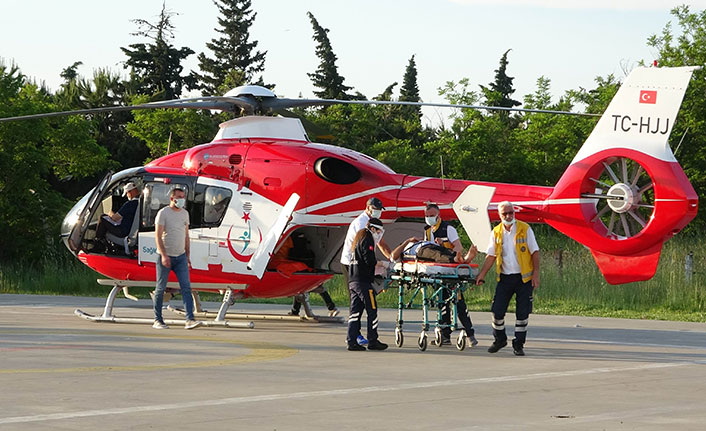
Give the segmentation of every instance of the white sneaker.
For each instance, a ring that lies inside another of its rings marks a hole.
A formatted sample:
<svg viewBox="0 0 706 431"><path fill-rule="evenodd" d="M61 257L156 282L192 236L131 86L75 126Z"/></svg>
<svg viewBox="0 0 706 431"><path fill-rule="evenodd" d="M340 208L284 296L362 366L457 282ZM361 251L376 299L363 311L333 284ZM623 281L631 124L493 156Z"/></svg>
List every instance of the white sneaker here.
<svg viewBox="0 0 706 431"><path fill-rule="evenodd" d="M185 324L185 329L189 330L192 329L196 328L202 325L204 323L200 321L191 320L187 320Z"/></svg>
<svg viewBox="0 0 706 431"><path fill-rule="evenodd" d="M159 321L155 321L152 326L152 328L157 329L168 329L169 327L164 323Z"/></svg>
<svg viewBox="0 0 706 431"><path fill-rule="evenodd" d="M335 308L333 310L329 310L329 313L328 313L330 317L334 317L338 316L339 312L339 310Z"/></svg>

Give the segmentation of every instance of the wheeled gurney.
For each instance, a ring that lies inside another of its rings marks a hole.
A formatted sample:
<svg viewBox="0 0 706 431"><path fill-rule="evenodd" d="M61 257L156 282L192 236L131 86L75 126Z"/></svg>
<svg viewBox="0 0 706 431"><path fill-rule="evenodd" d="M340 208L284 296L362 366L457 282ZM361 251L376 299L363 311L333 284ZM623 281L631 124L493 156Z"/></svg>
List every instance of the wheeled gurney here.
<svg viewBox="0 0 706 431"><path fill-rule="evenodd" d="M399 348L404 344L403 324L420 323L422 328L417 340L418 347L421 351L425 351L427 347L427 332L430 328L429 315L431 307L437 308L437 318L434 324L434 340L436 345L440 347L442 340L442 328L449 327L452 331L458 328L457 304L463 291L467 290L474 282L478 270L476 264L464 264L427 262L412 260L406 260L395 264L389 276L389 284L398 286L398 313L395 331L395 343ZM403 320L404 309L421 308L422 312L422 320ZM458 350L464 350L466 346L466 331L462 328L455 343ZM451 313L450 324L441 324L443 306L450 307ZM405 301L405 293L409 298Z"/></svg>

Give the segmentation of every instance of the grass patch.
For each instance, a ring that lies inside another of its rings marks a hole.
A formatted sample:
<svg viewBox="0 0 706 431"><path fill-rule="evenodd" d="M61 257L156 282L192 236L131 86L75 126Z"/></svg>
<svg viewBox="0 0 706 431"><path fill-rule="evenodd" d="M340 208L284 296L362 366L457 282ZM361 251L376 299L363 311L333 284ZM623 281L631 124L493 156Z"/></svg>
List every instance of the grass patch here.
<svg viewBox="0 0 706 431"><path fill-rule="evenodd" d="M706 246L695 236L678 236L665 244L656 275L649 281L614 286L606 283L586 248L544 226L535 226L535 230L542 249L541 286L535 292L534 313L706 322ZM20 262L0 265L0 293L94 296L105 297L109 291L109 287L97 285L96 280L100 275L85 266L67 252L35 264ZM494 291L494 274L491 270L487 284L473 289L465 295L468 308L473 311L489 311ZM326 286L338 307L345 310L348 306L348 293L342 276L335 276ZM380 307L397 308L397 289L391 289L378 296ZM250 299L243 302L290 304L291 298ZM685 272L685 259L688 252L693 252L694 271L689 280ZM141 298L149 298L149 288L131 289L131 293ZM310 300L313 305L324 306L319 294L312 294ZM203 301L220 301L220 296L213 294L202 294ZM479 256L476 263L483 261ZM514 312L512 302L510 312Z"/></svg>

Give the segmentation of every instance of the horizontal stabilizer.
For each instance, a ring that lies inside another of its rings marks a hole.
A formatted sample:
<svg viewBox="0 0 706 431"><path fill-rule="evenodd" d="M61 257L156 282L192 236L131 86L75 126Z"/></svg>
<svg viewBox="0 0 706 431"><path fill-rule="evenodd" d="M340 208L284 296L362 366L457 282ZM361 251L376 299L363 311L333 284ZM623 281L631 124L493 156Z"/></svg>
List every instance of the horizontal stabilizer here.
<svg viewBox="0 0 706 431"><path fill-rule="evenodd" d="M663 243L661 242L637 254L625 256L613 255L594 250L591 251L600 270L609 284L620 284L647 280L654 276L656 271Z"/></svg>
<svg viewBox="0 0 706 431"><path fill-rule="evenodd" d="M488 207L495 192L495 187L491 187L478 185L469 185L453 204L453 208L458 218L474 245L483 248L485 247L490 237L491 227L488 212Z"/></svg>

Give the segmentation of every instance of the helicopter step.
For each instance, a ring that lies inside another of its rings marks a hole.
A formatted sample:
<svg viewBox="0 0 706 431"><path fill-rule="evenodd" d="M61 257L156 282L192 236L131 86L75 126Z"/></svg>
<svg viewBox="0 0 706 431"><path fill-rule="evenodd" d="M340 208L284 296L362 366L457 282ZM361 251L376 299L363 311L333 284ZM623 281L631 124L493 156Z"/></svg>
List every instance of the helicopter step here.
<svg viewBox="0 0 706 431"><path fill-rule="evenodd" d="M129 294L128 287L150 287L155 284L142 281L129 281L106 279L98 279L98 283L102 285L112 285L113 287L106 300L105 306L102 315L98 316L92 315L77 308L74 312L77 316L95 322L123 323L144 324L150 324L154 322L154 318L122 317L118 317L113 315L114 302L117 296L118 292L122 291L125 297L132 300L137 301L137 298ZM231 322L225 319L228 307L234 303L234 298L233 289L228 286L225 289L224 298L221 309L214 320L203 321L203 326L213 327L217 326L233 328L245 328L250 329L254 328L254 322ZM184 324L186 320L173 319L164 321L168 324ZM178 288L178 283L168 282L167 288ZM210 286L195 286L191 285L195 287L208 288L219 288ZM224 287L220 285L221 289Z"/></svg>
<svg viewBox="0 0 706 431"><path fill-rule="evenodd" d="M344 323L343 317L320 316L314 314L308 301L309 299L302 301L304 316L269 313L254 314L252 313L226 313L220 316L220 309L218 313L210 312L202 308L198 292L194 292L194 316L202 318L208 318L215 317L217 321L219 316L224 319L257 320L284 321L289 321L315 323ZM186 313L183 309L167 305L168 310L183 316ZM229 302L231 306L235 300L227 298L228 292L226 290L221 308L222 309L224 303Z"/></svg>

